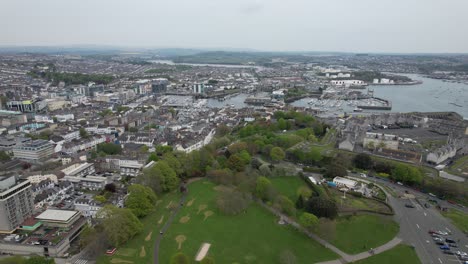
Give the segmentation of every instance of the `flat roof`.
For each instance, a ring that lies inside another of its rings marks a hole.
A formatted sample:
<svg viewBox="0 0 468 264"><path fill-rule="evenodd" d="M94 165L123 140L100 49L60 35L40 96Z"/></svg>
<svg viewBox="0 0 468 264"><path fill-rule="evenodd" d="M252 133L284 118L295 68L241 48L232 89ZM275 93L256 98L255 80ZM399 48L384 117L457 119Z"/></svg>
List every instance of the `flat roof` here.
<svg viewBox="0 0 468 264"><path fill-rule="evenodd" d="M53 221L64 221L64 222L68 221L79 212L78 211L62 210L48 209L36 217L36 219L43 220L48 221L46 220Z"/></svg>

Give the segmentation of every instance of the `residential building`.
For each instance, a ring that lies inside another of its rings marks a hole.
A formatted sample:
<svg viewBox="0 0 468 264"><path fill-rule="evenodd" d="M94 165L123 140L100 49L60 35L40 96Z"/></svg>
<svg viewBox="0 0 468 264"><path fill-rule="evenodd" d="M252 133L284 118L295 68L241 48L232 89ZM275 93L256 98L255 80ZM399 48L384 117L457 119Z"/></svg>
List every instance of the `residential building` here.
<svg viewBox="0 0 468 264"><path fill-rule="evenodd" d="M29 162L37 162L49 158L54 152L54 145L48 141L39 139L38 140L34 140L15 147L13 149L13 153L16 158L28 161Z"/></svg>
<svg viewBox="0 0 468 264"><path fill-rule="evenodd" d="M74 202L75 210L80 211L82 215L86 217L95 218L98 211L102 208L101 204L91 199L83 198L79 198L81 199L76 199Z"/></svg>
<svg viewBox="0 0 468 264"><path fill-rule="evenodd" d="M398 137L394 135L388 134L374 133L370 132L366 132L363 142L363 146L367 148L375 149L385 148L390 149L397 150L399 145Z"/></svg>
<svg viewBox="0 0 468 264"><path fill-rule="evenodd" d="M14 176L4 176L0 178L0 233L11 232L15 230L23 221L32 215L34 207L30 181L25 179L18 179Z"/></svg>

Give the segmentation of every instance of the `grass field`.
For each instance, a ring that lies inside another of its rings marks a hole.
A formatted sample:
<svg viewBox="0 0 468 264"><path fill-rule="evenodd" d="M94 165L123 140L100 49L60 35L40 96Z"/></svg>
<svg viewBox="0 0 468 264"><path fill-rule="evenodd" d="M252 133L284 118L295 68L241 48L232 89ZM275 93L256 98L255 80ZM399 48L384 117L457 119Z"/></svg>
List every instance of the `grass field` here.
<svg viewBox="0 0 468 264"><path fill-rule="evenodd" d="M380 202L371 199L365 198L361 198L355 197L349 194L346 195L346 199L343 199L343 193L335 189L329 188L330 192L333 196L337 202L340 211L342 210L346 211L358 209L356 210L369 210L377 212L391 213L391 210L386 206Z"/></svg>
<svg viewBox="0 0 468 264"><path fill-rule="evenodd" d="M395 264L393 263L402 264L419 264L421 263L415 251L411 247L406 245L400 244L389 250L382 253L357 262L352 262L355 264Z"/></svg>
<svg viewBox="0 0 468 264"><path fill-rule="evenodd" d="M468 174L468 156L464 156L456 160L451 166L446 169L447 172L458 175L463 175L465 172L465 175Z"/></svg>
<svg viewBox="0 0 468 264"><path fill-rule="evenodd" d="M467 234L468 234L468 214L458 210L454 209L450 209L446 212L442 212L443 215L451 220L454 225L458 227L461 231Z"/></svg>
<svg viewBox="0 0 468 264"><path fill-rule="evenodd" d="M375 248L393 239L399 231L399 226L391 218L377 215L360 215L356 216L347 216L341 217L337 220L336 229L336 233L334 238L332 244L347 253L354 254L369 250L371 248Z"/></svg>
<svg viewBox="0 0 468 264"><path fill-rule="evenodd" d="M278 177L270 178L270 180L277 191L286 196L294 202L296 201L298 197L297 192L298 189L303 186L308 187L306 183L300 178L296 176L293 176L289 177Z"/></svg>
<svg viewBox="0 0 468 264"><path fill-rule="evenodd" d="M104 255L98 258L97 264L105 264L109 263L114 264L118 263L127 264L136 263L134 264L145 263L153 263L153 252L155 239L163 225L165 224L170 212L170 205L175 205L179 204L180 194L175 192L164 195L159 201L153 213L142 219L142 223L144 224L144 230L126 243L125 245L119 248L114 256L108 256Z"/></svg>
<svg viewBox="0 0 468 264"><path fill-rule="evenodd" d="M159 263L169 263L169 258L180 250L193 260L202 243L211 243L208 255L213 257L217 263L279 263L279 256L283 250L290 250L297 257L297 263L311 263L335 259L339 257L301 233L288 226L282 226L277 224L278 219L267 211L256 204L252 204L245 212L235 216L229 216L221 215L215 205L216 187L210 182L204 180L192 183L189 187L189 192L186 205L179 213L171 227L165 234L161 244Z"/></svg>

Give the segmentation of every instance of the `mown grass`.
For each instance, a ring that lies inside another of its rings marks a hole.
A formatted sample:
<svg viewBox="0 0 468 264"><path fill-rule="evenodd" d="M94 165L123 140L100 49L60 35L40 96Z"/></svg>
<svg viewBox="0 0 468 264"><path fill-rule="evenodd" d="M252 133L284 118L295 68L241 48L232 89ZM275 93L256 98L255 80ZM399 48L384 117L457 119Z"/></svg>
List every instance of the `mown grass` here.
<svg viewBox="0 0 468 264"><path fill-rule="evenodd" d="M414 249L407 245L400 244L389 250L379 254L353 263L356 264L396 264L394 263L401 264L419 264L421 263Z"/></svg>
<svg viewBox="0 0 468 264"><path fill-rule="evenodd" d="M171 227L165 234L160 247L161 254L159 259L160 263L169 263L171 256L180 251L189 256L190 259L194 259L202 243L211 243L211 248L207 254L215 259L217 263L278 263L281 252L287 250L292 252L297 257L297 263L313 263L327 260L338 259L336 254L289 226L278 225L278 219L270 213L256 204L252 204L245 212L235 216L224 215L216 208L216 186L212 183L204 180L192 183L189 187L189 194L186 201L192 201L190 206L186 205L179 213ZM178 249L177 236L184 236L185 240ZM188 222L180 221L182 217L188 218ZM206 213L212 211L212 215Z"/></svg>
<svg viewBox="0 0 468 264"><path fill-rule="evenodd" d="M130 263L153 263L154 255L153 257L155 239L159 232L166 222L171 212L169 204L174 205L179 204L180 196L179 192L174 192L163 195L157 203L154 212L153 212L141 220L144 226L144 230L131 239L124 245L118 248L114 256L109 256L103 255L97 259L97 263L101 264Z"/></svg>
<svg viewBox="0 0 468 264"><path fill-rule="evenodd" d="M365 215L349 216L345 216L338 218L336 225L336 233L334 239L330 242L345 252L351 254L356 254L382 245L391 240L395 237L399 230L399 225L388 217L375 215L363 214Z"/></svg>
<svg viewBox="0 0 468 264"><path fill-rule="evenodd" d="M443 215L451 220L453 224L463 232L467 234L468 234L468 214L458 210L454 209L449 209L448 211L444 212L442 212L442 216Z"/></svg>

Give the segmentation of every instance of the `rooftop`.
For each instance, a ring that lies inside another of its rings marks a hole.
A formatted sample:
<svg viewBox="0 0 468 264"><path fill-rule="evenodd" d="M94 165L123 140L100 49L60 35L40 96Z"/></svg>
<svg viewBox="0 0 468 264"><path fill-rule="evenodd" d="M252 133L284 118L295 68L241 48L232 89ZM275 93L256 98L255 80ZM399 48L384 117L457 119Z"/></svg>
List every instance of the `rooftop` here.
<svg viewBox="0 0 468 264"><path fill-rule="evenodd" d="M40 220L49 221L64 221L64 222L68 221L72 218L77 214L80 212L76 211L58 210L51 209L48 209L36 217L36 219Z"/></svg>

